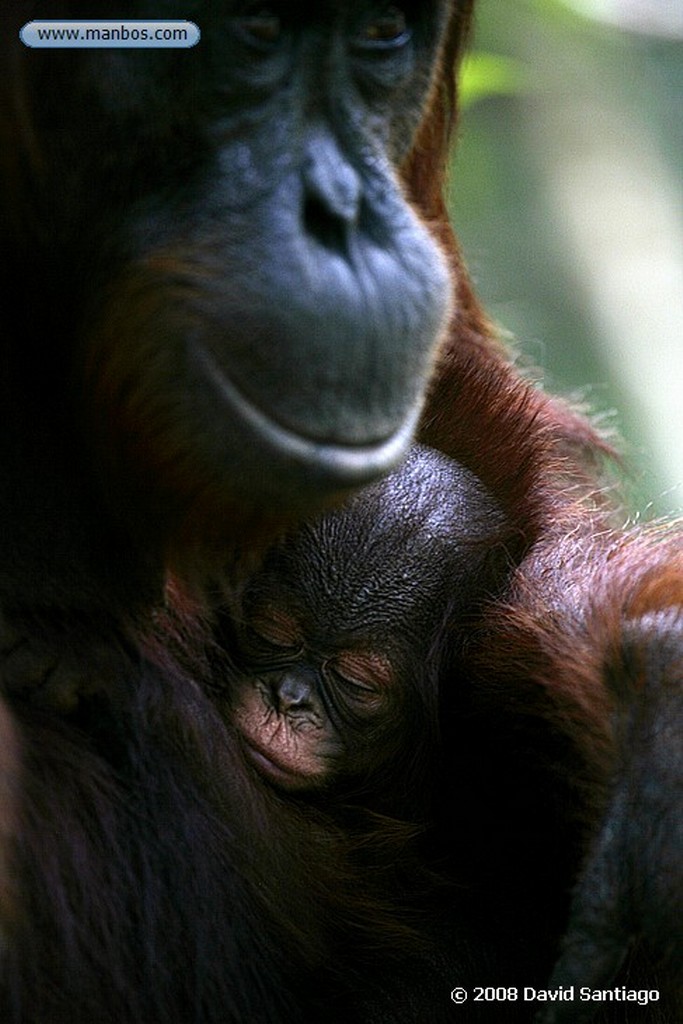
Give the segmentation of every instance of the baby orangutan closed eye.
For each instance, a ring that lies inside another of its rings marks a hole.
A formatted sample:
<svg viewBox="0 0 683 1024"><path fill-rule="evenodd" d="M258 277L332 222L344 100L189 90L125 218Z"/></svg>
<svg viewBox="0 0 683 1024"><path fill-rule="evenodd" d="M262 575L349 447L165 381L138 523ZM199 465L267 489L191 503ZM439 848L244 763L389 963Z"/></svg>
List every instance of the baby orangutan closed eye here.
<svg viewBox="0 0 683 1024"><path fill-rule="evenodd" d="M268 553L260 570L250 579L232 616L230 647L238 672L231 699L233 717L249 760L265 780L282 790L297 792L351 788L370 796L376 808L409 817L418 785L413 773L434 758L438 663L459 643L453 624L477 605L491 579L490 566L502 556L495 539L502 527L503 517L472 473L431 449L415 445L407 462L393 475L284 539ZM453 635L437 643L447 614Z"/></svg>

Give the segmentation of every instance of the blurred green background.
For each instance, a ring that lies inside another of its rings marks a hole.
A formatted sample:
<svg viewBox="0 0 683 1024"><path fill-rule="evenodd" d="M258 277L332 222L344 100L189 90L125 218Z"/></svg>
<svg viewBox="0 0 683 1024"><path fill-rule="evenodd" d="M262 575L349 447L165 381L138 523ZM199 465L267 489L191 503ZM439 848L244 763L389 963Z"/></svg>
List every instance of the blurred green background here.
<svg viewBox="0 0 683 1024"><path fill-rule="evenodd" d="M489 314L509 334L523 364L534 366L546 388L582 398L619 432L628 475L625 506L633 517L651 518L683 508L683 71L683 0L479 0L475 32L463 79L464 107L452 173L451 208L468 265Z"/></svg>

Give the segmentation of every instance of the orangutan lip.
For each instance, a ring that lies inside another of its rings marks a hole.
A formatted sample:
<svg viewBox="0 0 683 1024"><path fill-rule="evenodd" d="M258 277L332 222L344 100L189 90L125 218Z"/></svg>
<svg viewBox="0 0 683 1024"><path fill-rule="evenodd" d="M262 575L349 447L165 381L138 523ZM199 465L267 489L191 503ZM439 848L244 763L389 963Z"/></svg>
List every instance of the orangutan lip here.
<svg viewBox="0 0 683 1024"><path fill-rule="evenodd" d="M245 741L245 747L248 757L260 773L273 781L280 782L290 782L296 779L296 774L281 766L268 755L259 748L250 742Z"/></svg>
<svg viewBox="0 0 683 1024"><path fill-rule="evenodd" d="M286 425L264 411L237 386L218 363L212 352L203 346L193 353L217 392L239 416L242 423L247 426L273 450L283 452L292 465L317 466L342 486L359 486L385 473L399 462L405 453L412 438L421 411L419 407L412 409L394 431L388 434L359 439L309 436L295 426Z"/></svg>

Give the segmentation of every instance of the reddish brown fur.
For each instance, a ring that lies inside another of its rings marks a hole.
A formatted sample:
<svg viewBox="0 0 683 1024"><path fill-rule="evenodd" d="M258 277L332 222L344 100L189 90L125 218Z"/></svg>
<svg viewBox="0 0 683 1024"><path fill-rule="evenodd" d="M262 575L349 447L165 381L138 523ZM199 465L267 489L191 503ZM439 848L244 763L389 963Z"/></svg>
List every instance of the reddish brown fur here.
<svg viewBox="0 0 683 1024"><path fill-rule="evenodd" d="M615 770L625 756L615 718L644 686L649 666L629 646L633 624L660 622L664 652L668 635L680 635L683 624L683 540L679 526L618 528L615 524L618 511L612 504L598 469L601 459L614 457L607 443L583 415L541 391L516 370L496 339L472 292L439 195L426 187L417 170L413 194L427 194L428 215L451 256L455 277L455 315L429 395L419 438L468 465L503 503L518 531L511 547L516 566L500 597L491 603L469 644L465 675L469 674L478 715L499 714L538 716L567 739L578 760L563 767L571 786L565 793L566 822L575 821L576 834L589 838L609 800ZM645 1020L665 1021L678 1014L683 998L683 984L675 967L668 1008L643 1010ZM673 687L681 685L681 654L663 665ZM680 779L669 778L671 822L682 811L676 802ZM660 956L672 963L671 943L662 935ZM658 977L649 966L641 976L645 984L659 985ZM673 888L682 865L674 859ZM658 952L651 950L644 955L657 963ZM448 118L440 111L437 125Z"/></svg>

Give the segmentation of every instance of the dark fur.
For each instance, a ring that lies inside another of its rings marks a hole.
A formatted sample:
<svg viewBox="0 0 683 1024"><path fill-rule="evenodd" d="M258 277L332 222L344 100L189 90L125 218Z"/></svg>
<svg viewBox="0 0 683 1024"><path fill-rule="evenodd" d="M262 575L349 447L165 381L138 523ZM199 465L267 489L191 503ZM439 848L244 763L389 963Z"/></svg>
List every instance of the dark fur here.
<svg viewBox="0 0 683 1024"><path fill-rule="evenodd" d="M0 853L0 1017L14 1022L217 1022L318 1020L340 981L326 971L344 934L366 949L404 943L404 925L387 913L384 882L366 884L354 865L353 839L311 811L300 813L254 782L230 728L218 714L212 697L226 670L203 625L225 565L248 559L276 530L386 472L406 451L449 302L446 263L423 221L405 201L399 171L438 98L447 4L415 15L421 53L414 72L373 93L365 63L363 88L340 106L345 69L326 59L312 5L306 5L305 58L294 70L302 90L262 91L258 15L236 4L147 5L133 0L98 6L103 17L195 16L203 41L195 52L28 51L18 41L19 26L33 17L89 17L94 12L83 3L27 2L2 6L1 138L0 289L4 305L22 311L5 319L0 336L0 650L2 654ZM300 77L321 60L331 97L308 122L313 85ZM342 5L333 31L355 32ZM454 15L452 38L464 32L466 13Z"/></svg>

